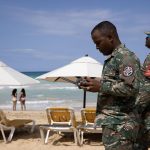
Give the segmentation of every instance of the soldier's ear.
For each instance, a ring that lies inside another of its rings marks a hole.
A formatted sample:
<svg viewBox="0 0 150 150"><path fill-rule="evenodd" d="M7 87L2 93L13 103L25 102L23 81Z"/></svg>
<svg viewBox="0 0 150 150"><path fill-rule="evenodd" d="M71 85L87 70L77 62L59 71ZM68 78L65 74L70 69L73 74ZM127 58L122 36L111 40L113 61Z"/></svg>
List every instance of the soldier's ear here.
<svg viewBox="0 0 150 150"><path fill-rule="evenodd" d="M108 35L108 40L111 42L109 43L113 43L113 35Z"/></svg>

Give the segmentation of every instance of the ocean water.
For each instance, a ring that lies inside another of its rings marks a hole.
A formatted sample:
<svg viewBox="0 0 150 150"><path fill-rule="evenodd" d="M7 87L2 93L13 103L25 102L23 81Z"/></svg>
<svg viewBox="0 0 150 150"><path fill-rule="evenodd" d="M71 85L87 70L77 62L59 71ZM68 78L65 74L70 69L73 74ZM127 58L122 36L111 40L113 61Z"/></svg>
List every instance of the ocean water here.
<svg viewBox="0 0 150 150"><path fill-rule="evenodd" d="M53 106L57 107L64 106L71 107L75 109L81 109L83 106L83 90L81 89L70 83L56 82L51 82L40 80L40 83L35 85L25 86L22 88L25 88L27 96L26 100L26 104L27 110L43 110L48 107L53 107ZM17 88L18 96L22 87L16 86L14 86L4 87L0 86L0 108L5 109L12 109L11 93L13 88ZM96 106L97 98L97 93L95 93L87 92L86 99L86 106ZM40 75L47 72L22 72L25 74L33 78L35 78ZM17 101L17 110L20 110L20 103L21 102Z"/></svg>

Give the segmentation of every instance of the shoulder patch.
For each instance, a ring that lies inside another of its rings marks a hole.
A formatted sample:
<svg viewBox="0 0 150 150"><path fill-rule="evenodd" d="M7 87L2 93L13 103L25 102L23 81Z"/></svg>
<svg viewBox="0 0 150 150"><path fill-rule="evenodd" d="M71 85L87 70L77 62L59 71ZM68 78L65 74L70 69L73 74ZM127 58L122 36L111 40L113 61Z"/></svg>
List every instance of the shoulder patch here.
<svg viewBox="0 0 150 150"><path fill-rule="evenodd" d="M123 68L123 75L126 77L128 77L132 75L133 73L134 72L132 67L131 66L127 66Z"/></svg>

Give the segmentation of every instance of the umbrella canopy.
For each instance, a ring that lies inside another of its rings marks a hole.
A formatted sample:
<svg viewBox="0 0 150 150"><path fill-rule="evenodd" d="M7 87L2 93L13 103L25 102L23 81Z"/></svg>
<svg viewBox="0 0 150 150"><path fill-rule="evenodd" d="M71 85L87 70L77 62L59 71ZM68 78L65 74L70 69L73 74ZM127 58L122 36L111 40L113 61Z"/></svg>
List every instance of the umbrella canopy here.
<svg viewBox="0 0 150 150"><path fill-rule="evenodd" d="M38 83L40 82L36 80L27 76L28 75L24 75L24 74L17 71L5 64L6 63L0 62L0 86L20 86L34 84Z"/></svg>
<svg viewBox="0 0 150 150"><path fill-rule="evenodd" d="M55 70L42 75L36 78L37 79L41 79L51 81L65 81L61 79L63 78L66 78L70 80L75 81L77 80L77 77L89 77L100 78L101 76L103 66L99 62L92 58L88 56L83 56L85 57L82 57L73 61L69 64L63 67L59 68Z"/></svg>
<svg viewBox="0 0 150 150"><path fill-rule="evenodd" d="M92 58L86 55L86 56L80 58L73 61L69 64L55 70L42 75L36 78L37 79L41 79L49 81L53 81L70 82L76 84L77 79L79 79L81 77L88 77L97 78L97 79L101 77L103 65L99 63L99 62ZM83 107L85 107L86 96L86 92L84 89L84 102Z"/></svg>

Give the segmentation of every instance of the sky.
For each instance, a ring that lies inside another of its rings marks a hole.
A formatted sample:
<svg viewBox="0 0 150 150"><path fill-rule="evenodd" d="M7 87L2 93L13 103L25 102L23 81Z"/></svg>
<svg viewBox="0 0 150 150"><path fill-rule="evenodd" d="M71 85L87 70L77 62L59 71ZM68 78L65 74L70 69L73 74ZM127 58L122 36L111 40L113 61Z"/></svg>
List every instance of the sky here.
<svg viewBox="0 0 150 150"><path fill-rule="evenodd" d="M91 37L91 31L95 25L102 21L108 20L112 22L117 28L121 42L125 44L127 48L136 53L142 64L149 51L145 46L145 36L144 31L150 31L150 8L150 0L0 0L0 61L2 61L8 65L19 71L50 71L63 66L87 54L103 64L105 57L97 51Z"/></svg>

